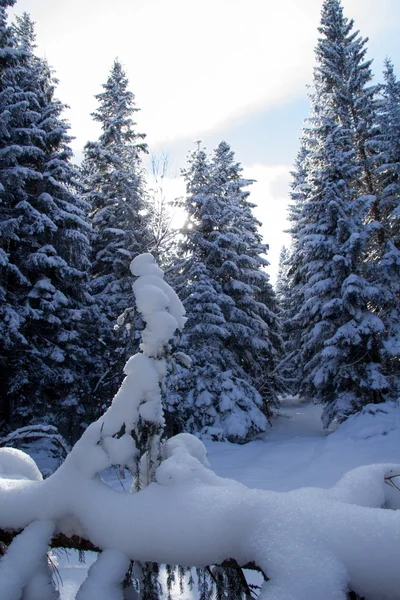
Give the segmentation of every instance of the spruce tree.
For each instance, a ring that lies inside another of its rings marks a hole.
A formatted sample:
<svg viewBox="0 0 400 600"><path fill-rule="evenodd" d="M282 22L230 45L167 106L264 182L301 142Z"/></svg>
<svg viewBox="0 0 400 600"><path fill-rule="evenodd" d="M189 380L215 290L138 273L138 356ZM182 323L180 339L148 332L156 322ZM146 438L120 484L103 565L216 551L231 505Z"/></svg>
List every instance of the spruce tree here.
<svg viewBox="0 0 400 600"><path fill-rule="evenodd" d="M296 289L293 285L293 279L289 276L290 262L290 253L289 249L283 246L280 253L278 271L276 285L276 294L279 310L279 314L282 324L283 356L277 368L283 380L288 392L295 394L298 392L299 381L297 373L298 359L300 354L298 341L300 335L294 335L295 330L293 318L297 311L294 312L292 304Z"/></svg>
<svg viewBox="0 0 400 600"><path fill-rule="evenodd" d="M171 393L172 410L179 411L187 429L215 438L243 442L266 429L267 421L263 412L268 413L268 402L276 399L277 379L268 380L262 367L274 367L280 351L279 325L275 311L275 298L266 273L262 269L266 262L260 254L266 251L258 232L258 223L251 214L251 205L247 200L248 192L242 189L250 183L240 177L240 166L235 163L229 146L223 141L210 159L200 146L191 156L189 168L184 172L187 186L187 195L184 203L188 216L180 251L183 258L176 280L179 293L183 299L188 318L180 347L194 359L191 371L179 366L175 379L175 394ZM265 403L256 387L263 385Z"/></svg>
<svg viewBox="0 0 400 600"><path fill-rule="evenodd" d="M277 274L276 287L275 285L277 300L281 303L285 299L286 293L285 291L287 286L287 276L288 266L287 262L289 257L289 252L287 246L282 246L279 257L278 273Z"/></svg>
<svg viewBox="0 0 400 600"><path fill-rule="evenodd" d="M377 310L385 325L385 336L382 353L383 360L390 374L392 397L398 397L399 358L400 350L400 212L399 208L400 196L400 83L396 78L392 62L386 58L384 74L384 84L381 88L381 96L377 111L376 133L370 143L374 152L378 195L376 203L379 220L371 225L377 233L373 238L375 242L370 249L368 267L375 284L379 286L380 294Z"/></svg>
<svg viewBox="0 0 400 600"><path fill-rule="evenodd" d="M376 302L377 289L362 276L362 260L367 241L364 231L356 195L351 186L358 171L352 159L351 138L335 120L334 114L321 109L321 121L315 131L316 138L320 140L319 149L314 151L312 159L317 168L311 171L310 180L312 184L309 197L302 214L303 230L300 246L304 260L302 270L305 283L303 287L304 304L300 312L300 320L303 329L302 344L304 371L302 390L304 394L327 405L324 414L324 422L327 426L334 417L339 421L369 402L378 400L387 387L387 382L382 373L378 352L379 340L383 330L383 322L371 311L370 306Z"/></svg>
<svg viewBox="0 0 400 600"><path fill-rule="evenodd" d="M7 27L4 2L2 10L2 45L5 58L2 66L0 99L3 125L0 143L0 178L2 189L2 249L6 264L2 274L4 305L7 312L2 333L4 353L2 360L7 364L7 378L3 381L2 400L3 418L12 425L45 418L68 425L71 436L83 411L81 401L87 392L85 368L89 359L81 340L87 306L86 285L86 272L88 268L88 235L90 228L85 216L85 206L73 189L78 175L71 165L72 152L69 147L68 125L60 116L65 106L54 98L55 82L45 61L34 56L34 40L33 25L27 15L19 19L15 28Z"/></svg>
<svg viewBox="0 0 400 600"><path fill-rule="evenodd" d="M237 431L230 422L234 408L229 396L236 396L246 409L254 396L261 403L255 391L250 389L249 399L246 403L247 383L237 373L237 366L231 354L225 347L229 334L225 316L230 298L223 294L221 285L218 281L217 245L215 239L221 219L221 207L214 202L210 159L199 145L189 158L189 167L184 173L187 189L184 205L187 212L187 221L183 231L184 236L180 245L180 253L183 259L178 272L174 273L175 286L184 304L188 319L179 347L194 360L191 368L177 366L178 372L172 377L173 391L169 395L169 409L177 426L192 432L197 431L214 439L223 439L226 435L233 441L244 440L252 424L251 419L241 428L240 418ZM238 412L247 418L246 411L238 408Z"/></svg>
<svg viewBox="0 0 400 600"><path fill-rule="evenodd" d="M252 210L255 206L249 199L250 193L246 188L253 182L242 178L242 168L234 159L234 154L226 142L221 142L214 152L213 163L213 183L216 197L221 198L221 204L225 203L227 212L226 225L221 227L222 235L218 243L224 250L225 255L220 270L220 275L223 292L234 301L227 313L228 328L230 333L229 345L237 361L252 384L262 395L265 409L269 413L272 407L278 405L277 394L284 390L283 382L276 372L276 367L283 354L283 345L277 299L265 269L269 264L266 258L268 251L268 245L264 244L259 230L261 224L255 217Z"/></svg>
<svg viewBox="0 0 400 600"><path fill-rule="evenodd" d="M120 62L115 60L102 93L95 95L100 107L92 115L95 121L101 124L102 132L97 142L87 142L84 152L83 174L86 191L85 198L90 206L90 219L94 231L90 290L95 302L94 324L96 345L93 349L97 362L92 385L95 396L105 402L109 402L119 386L123 366L129 357L137 348L139 337L135 331L138 325L130 329L123 326L117 327L117 318L132 306L132 291L129 275L129 264L135 256L150 249L152 238L147 221L149 209L145 193L141 162L141 155L147 151L147 145L143 142L145 136L135 131L134 115L139 109L135 107L135 97L128 87L128 80Z"/></svg>
<svg viewBox="0 0 400 600"><path fill-rule="evenodd" d="M283 324L282 334L285 348L285 355L279 366L286 385L293 394L298 394L303 372L301 346L302 327L298 316L304 301L303 294L303 282L301 269L302 263L302 254L299 248L299 242L301 233L300 218L309 188L307 177L307 158L309 153L307 141L307 131L304 130L300 148L293 168L290 195L291 202L288 209L288 219L291 225L287 231L291 236L291 244L285 260L284 283L279 293L280 297L281 317Z"/></svg>
<svg viewBox="0 0 400 600"><path fill-rule="evenodd" d="M0 379L1 399L1 420L8 423L11 418L13 408L9 394L10 375L6 375L11 365L10 361L15 349L25 347L27 343L22 332L23 319L17 301L18 296L29 288L29 282L18 267L13 261L12 254L18 240L18 231L19 221L13 210L13 201L12 194L8 193L6 186L1 175L0 184L0 336L0 363L2 375ZM7 21L7 8L15 4L15 0L0 0L0 135L0 170L2 175L10 160L6 158L13 149L9 147L10 133L10 126L18 108L16 95L14 89L9 83L14 70L25 58L24 52L16 50L16 45L12 30Z"/></svg>
<svg viewBox="0 0 400 600"><path fill-rule="evenodd" d="M384 84L381 88L381 100L378 107L377 118L378 134L375 138L375 153L378 166L377 173L381 190L380 196L382 219L384 219L386 239L393 239L395 244L399 245L399 224L398 205L400 194L400 137L400 83L396 77L391 59L385 59Z"/></svg>
<svg viewBox="0 0 400 600"><path fill-rule="evenodd" d="M373 166L373 153L369 143L372 135L375 121L375 98L380 86L370 85L372 79L371 60L366 60L368 38L363 38L358 31L354 31L354 21L345 17L340 0L324 0L321 13L320 36L316 49L317 66L314 72L314 83L317 94L328 98L337 118L352 135L355 161L359 167L358 178L353 184L360 195L370 195L370 203L376 191L376 184ZM377 208L373 203L371 207L372 212Z"/></svg>
<svg viewBox="0 0 400 600"><path fill-rule="evenodd" d="M368 144L373 131L375 89L367 86L371 77L370 63L365 60L365 40L352 31L353 23L345 18L339 0L326 0L323 5L320 31L321 37L316 48L317 64L314 77L313 113L306 139L307 153L304 170L307 174L306 196L297 223L297 246L294 261L298 266L304 303L296 318L301 325L304 369L301 389L303 394L326 404L323 417L326 426L334 419L342 420L365 404L384 400L389 388L381 354L384 325L375 308L379 302L379 288L371 279L364 262L371 240L370 230L365 223L378 214L376 177L373 171L373 157Z"/></svg>

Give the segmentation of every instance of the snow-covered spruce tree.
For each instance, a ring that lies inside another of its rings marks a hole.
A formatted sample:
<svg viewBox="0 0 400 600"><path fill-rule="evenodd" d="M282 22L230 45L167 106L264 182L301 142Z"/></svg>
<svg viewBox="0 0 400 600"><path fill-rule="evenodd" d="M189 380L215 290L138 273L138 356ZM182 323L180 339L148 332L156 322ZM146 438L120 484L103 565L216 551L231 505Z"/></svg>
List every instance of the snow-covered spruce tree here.
<svg viewBox="0 0 400 600"><path fill-rule="evenodd" d="M276 285L276 293L279 310L279 314L282 324L283 357L277 367L288 391L294 394L298 393L299 381L298 371L299 359L301 354L299 347L300 331L294 326L293 315L297 315L298 311L294 309L293 302L297 288L293 283L293 278L289 275L290 263L290 253L289 249L283 246L280 253L278 271Z"/></svg>
<svg viewBox="0 0 400 600"><path fill-rule="evenodd" d="M342 420L365 404L380 400L388 385L380 364L379 348L383 327L382 321L371 311L370 306L376 303L378 290L362 276L362 260L366 242L356 195L351 187L357 168L353 162L348 133L336 123L334 117L322 109L320 128L314 119L316 137L320 136L319 150L315 149L312 159L317 168L309 174L312 186L308 200L303 209L303 229L300 246L304 261L302 272L305 282L303 288L304 304L298 316L303 327L302 346L304 373L301 387L303 394L327 405L323 414L324 424L328 425L332 419Z"/></svg>
<svg viewBox="0 0 400 600"><path fill-rule="evenodd" d="M229 334L228 346L235 356L238 363L252 384L262 396L265 407L268 413L272 407L278 405L277 394L284 389L283 383L276 370L277 365L283 354L283 345L277 299L265 269L269 264L266 258L269 246L262 242L260 230L261 223L255 218L252 209L256 206L249 201L250 192L246 189L253 181L243 179L241 175L242 171L240 164L235 162L234 154L226 142L221 142L214 152L212 174L213 192L227 214L219 225L220 233L216 242L222 259L219 274L223 292L233 300L233 304L228 308L227 318Z"/></svg>
<svg viewBox="0 0 400 600"><path fill-rule="evenodd" d="M154 385L153 393L146 397L147 401L139 406L138 417L130 432L137 450L137 454L130 467L134 477L131 493L140 491L155 481L155 474L162 460L166 446L165 421L163 416L165 400L165 382L171 359L171 346L169 341L176 329L182 330L185 320L183 306L176 294L164 280L163 271L156 265L153 255L146 253L135 258L131 264L131 272L136 278L133 288L135 299L135 310L128 313L127 323L130 315L134 320L129 324L134 325L136 311L140 313L146 326L142 334L141 352L151 359L147 361L155 368L153 373ZM132 589L138 590L139 600L157 600L162 594L162 586L160 580L160 566L154 562L135 562L131 571L130 581L124 581ZM168 582L173 581L176 574L171 566L166 566L169 575ZM150 365L143 362L143 370ZM126 365L135 360L132 356ZM167 583L168 591L171 583Z"/></svg>
<svg viewBox="0 0 400 600"><path fill-rule="evenodd" d="M400 317L399 281L400 273L398 252L393 245L388 220L388 200L383 172L392 172L396 179L398 170L393 162L389 168L385 168L385 152L382 135L390 119L382 105L388 105L389 86L396 97L396 83L394 78L389 85L390 69L387 64L385 76L386 83L383 87L384 102L378 98L379 86L370 85L372 75L370 66L372 61L366 60L366 44L368 40L359 36L358 32L352 32L353 22L345 20L338 0L326 3L321 30L328 38L326 45L320 44L321 59L325 61L325 71L321 76L319 84L325 85L325 91L332 92L339 117L344 123L346 118L350 128L352 129L356 163L359 168L358 176L354 183L354 187L359 196L360 210L365 214L364 221L368 238L365 256L363 274L379 291L375 302L370 304L376 314L381 318L385 328L380 336L379 349L379 359L384 365L384 369L392 371L392 375L388 380L387 396L398 397L398 371L396 374L400 349L396 339ZM337 45L336 57L331 55L332 43ZM331 27L331 21L336 20L337 26ZM391 135L396 136L394 125Z"/></svg>
<svg viewBox="0 0 400 600"><path fill-rule="evenodd" d="M289 251L286 246L282 246L279 257L279 263L276 284L276 293L277 299L280 305L287 295L286 291L287 285L288 276L287 274L289 266L287 262L289 257Z"/></svg>
<svg viewBox="0 0 400 600"><path fill-rule="evenodd" d="M2 361L8 365L3 369L2 398L2 417L12 425L45 418L68 426L70 434L77 423L78 414L83 410L81 402L87 395L85 368L89 359L82 342L85 312L87 308L86 275L88 268L88 235L90 228L85 216L85 205L73 191L77 175L70 162L72 154L69 145L68 126L60 116L65 106L54 98L55 82L45 61L33 55L34 42L33 25L27 15L19 19L15 28L7 27L5 7L9 2L3 2L1 8L3 61L1 75L0 110L2 114L2 126L0 137L1 232L2 266L2 305L5 311L2 328Z"/></svg>
<svg viewBox="0 0 400 600"><path fill-rule="evenodd" d="M385 59L384 84L381 88L381 97L377 112L376 134L370 144L374 151L378 196L376 202L379 221L371 224L378 232L373 238L375 242L369 250L369 261L368 266L375 283L380 289L378 310L386 329L382 355L390 374L392 395L398 397L399 389L398 385L399 371L400 337L400 176L400 82L397 81L391 60Z"/></svg>
<svg viewBox="0 0 400 600"><path fill-rule="evenodd" d="M304 304L299 314L302 330L302 346L304 366L302 393L327 405L322 416L326 426L334 419L342 420L366 403L383 401L390 386L383 369L381 353L384 325L374 309L379 303L379 288L365 278L367 274L364 261L370 236L365 224L368 215L375 206L376 197L370 195L375 184L371 174L371 162L366 153L367 136L371 122L371 90L365 87L370 77L369 63L363 62L365 41L351 32L353 23L344 18L340 3L336 0L326 0L322 9L321 38L316 49L317 61L314 78L313 113L308 133L307 180L309 186L298 224L298 243L296 260L300 266Z"/></svg>
<svg viewBox="0 0 400 600"><path fill-rule="evenodd" d="M170 409L176 419L182 419L185 429L217 438L243 443L266 428L267 401L273 401L277 390L267 381L261 365L270 367L272 373L279 350L279 336L272 289L267 276L261 269L265 262L260 253L265 251L257 231L257 223L251 213L251 206L247 200L248 193L242 189L248 182L240 179L240 167L233 162L233 155L226 143L221 143L211 160L200 146L191 156L188 169L184 173L188 192L183 203L188 215L180 250L182 259L176 280L189 319L179 346L193 359L192 369L178 366L170 396ZM265 385L265 404L255 386L262 380ZM264 304L266 300L272 303L269 307Z"/></svg>
<svg viewBox="0 0 400 600"><path fill-rule="evenodd" d="M279 298L281 308L282 332L285 350L283 359L278 367L284 379L287 386L293 394L297 395L302 377L302 364L301 341L302 328L298 316L303 303L303 283L301 270L302 260L302 255L299 249L300 217L309 187L307 180L307 157L309 152L306 141L306 132L305 131L295 163L292 176L288 214L288 219L290 226L287 231L292 237L285 261L285 282Z"/></svg>
<svg viewBox="0 0 400 600"><path fill-rule="evenodd" d="M374 152L370 143L375 123L375 99L380 86L369 85L372 79L371 65L372 60L366 60L368 38L363 38L358 31L354 31L354 21L345 17L340 0L324 0L321 13L321 23L319 29L320 36L316 49L317 67L314 72L314 85L317 94L328 97L337 119L351 132L354 152L354 159L359 168L358 177L354 184L355 189L364 199L376 220L380 221L375 212L377 208L376 199L376 182L373 165Z"/></svg>
<svg viewBox="0 0 400 600"><path fill-rule="evenodd" d="M378 133L374 138L375 162L378 166L377 171L377 177L380 188L380 210L381 220L384 224L384 232L385 240L391 240L396 246L400 246L400 235L399 212L398 208L400 195L400 84L395 75L393 65L390 59L385 59L384 82L381 88L381 97L377 112L377 127Z"/></svg>
<svg viewBox="0 0 400 600"><path fill-rule="evenodd" d="M275 288L276 292L276 296L279 308L279 313L283 324L287 319L287 315L289 308L289 302L291 287L290 288L289 269L290 267L289 262L290 254L289 250L286 246L282 246L279 257L279 261L278 270ZM285 356L288 354L285 347Z"/></svg>
<svg viewBox="0 0 400 600"><path fill-rule="evenodd" d="M225 348L229 334L225 317L227 307L232 301L222 291L222 287L214 277L218 277L217 268L210 255L212 248L211 235L220 220L219 207L215 204L211 189L211 166L209 158L199 144L197 149L189 156L189 167L184 173L187 190L184 206L187 212L187 219L180 247L182 261L169 276L183 301L188 319L184 333L179 342L179 347L193 358L193 366L176 364L176 369L169 381L169 390L167 404L169 427L173 430L199 431L204 435L234 439L246 437L247 433L236 435L230 423L232 412L230 394L235 395L246 409L246 393L249 397L247 404L251 407L252 398L256 398L256 422L266 421L257 406L262 403L256 393L238 373L234 358ZM254 417L249 413L248 428L253 428ZM238 412L246 415L247 411L238 407Z"/></svg>
<svg viewBox="0 0 400 600"><path fill-rule="evenodd" d="M135 97L128 87L128 80L119 60L115 60L102 93L95 95L100 107L91 115L101 126L102 132L97 141L87 143L84 150L83 175L86 190L85 197L90 206L90 220L94 230L90 291L95 300L97 311L94 315L96 344L92 351L98 362L92 382L94 396L108 403L119 387L123 365L138 345L138 337L135 333L136 325L130 330L122 326L116 329L117 318L132 306L131 282L128 276L129 265L134 256L150 249L152 238L147 221L148 210L141 164L141 155L148 150L143 140L145 136L135 131L134 115L139 109L135 107Z"/></svg>
<svg viewBox="0 0 400 600"><path fill-rule="evenodd" d="M18 347L22 347L26 342L21 331L22 321L18 305L15 299L10 299L10 290L25 290L29 283L10 257L10 251L15 245L17 240L18 218L13 214L11 198L7 198L4 184L0 182L0 340L0 364L2 375L0 379L1 420L7 422L11 419L12 408L9 396L9 388L8 377L5 376L13 350ZM1 51L0 64L0 83L1 87L0 104L0 167L2 171L5 164L4 154L8 145L9 135L7 124L11 117L8 105L13 102L13 88L8 89L7 84L2 82L8 77L9 73L23 58L23 53L16 50L12 31L7 22L6 8L15 4L15 0L0 0L0 47Z"/></svg>

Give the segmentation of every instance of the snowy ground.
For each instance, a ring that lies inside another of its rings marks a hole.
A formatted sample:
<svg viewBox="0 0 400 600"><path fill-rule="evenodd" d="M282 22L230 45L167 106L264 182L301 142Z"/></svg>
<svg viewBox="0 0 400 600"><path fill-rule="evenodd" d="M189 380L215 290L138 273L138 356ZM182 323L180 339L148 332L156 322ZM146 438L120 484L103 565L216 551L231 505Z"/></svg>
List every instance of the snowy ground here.
<svg viewBox="0 0 400 600"><path fill-rule="evenodd" d="M366 414L351 419L332 433L323 430L320 418L322 410L320 405L304 404L289 400L284 402L281 410L282 416L275 419L265 441L256 441L243 446L227 443L206 443L209 458L212 468L218 475L235 479L252 488L259 488L277 491L287 491L306 486L330 487L337 482L344 473L358 466L376 463L398 463L400 459L400 411L391 411L387 414L379 412L375 415Z"/></svg>
<svg viewBox="0 0 400 600"><path fill-rule="evenodd" d="M322 430L320 418L321 407L310 404L305 405L293 400L287 400L282 407L282 416L275 419L272 427L265 440L253 442L243 446L226 443L206 442L209 460L214 471L220 476L235 479L252 488L259 488L277 491L287 491L306 486L330 487L337 482L344 473L358 466L376 463L400 463L400 408L393 405L375 406L372 411L350 419L334 432L328 433ZM88 554L86 564L79 563L77 554L60 554L58 559L62 600L72 600L93 558ZM107 478L112 486L122 491L122 486L129 487L128 482L120 482L116 473L110 472ZM175 597L180 600L191 598L190 593Z"/></svg>

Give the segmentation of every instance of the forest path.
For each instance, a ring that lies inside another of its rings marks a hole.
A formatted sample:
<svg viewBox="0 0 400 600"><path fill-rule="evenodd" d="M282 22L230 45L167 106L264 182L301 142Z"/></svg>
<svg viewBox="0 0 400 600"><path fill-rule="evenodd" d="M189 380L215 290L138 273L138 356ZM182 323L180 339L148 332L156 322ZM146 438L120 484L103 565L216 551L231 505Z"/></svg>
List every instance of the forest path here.
<svg viewBox="0 0 400 600"><path fill-rule="evenodd" d="M377 412L378 417L368 414L349 419L334 432L323 430L321 420L322 407L318 405L301 403L293 397L283 401L279 416L275 417L271 426L263 440L251 442L243 446L227 443L206 442L210 464L212 468L218 475L235 479L252 488L268 489L275 491L288 491L306 486L331 487L348 471L362 465L377 463L400 463L400 446L398 438L399 416L389 408L387 413Z"/></svg>
<svg viewBox="0 0 400 600"><path fill-rule="evenodd" d="M307 485L316 485L318 481L314 481L315 467L318 457L325 448L327 432L323 430L321 422L322 407L318 405L300 403L295 398L284 400L279 415L273 419L272 426L268 431L264 440L255 441L243 446L224 443L215 443L207 444L209 459L212 467L219 475L236 479L248 486L279 491L286 491Z"/></svg>

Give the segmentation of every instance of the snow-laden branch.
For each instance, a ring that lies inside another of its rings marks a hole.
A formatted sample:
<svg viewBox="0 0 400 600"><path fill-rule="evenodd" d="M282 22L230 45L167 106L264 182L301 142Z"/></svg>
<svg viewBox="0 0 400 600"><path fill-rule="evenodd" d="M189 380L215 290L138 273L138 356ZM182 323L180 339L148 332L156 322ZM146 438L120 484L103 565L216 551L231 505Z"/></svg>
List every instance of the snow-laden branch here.
<svg viewBox="0 0 400 600"><path fill-rule="evenodd" d="M130 564L129 558L122 552L118 550L109 549L103 551L97 561L90 567L88 576L77 593L76 600L123 600L122 592L120 588Z"/></svg>
<svg viewBox="0 0 400 600"><path fill-rule="evenodd" d="M218 477L209 468L204 447L200 440L188 434L179 434L162 445L162 460L155 469L154 481L139 492L129 494L114 491L98 478L98 472L112 464L131 466L138 457L138 450L131 434L140 419L162 423L161 386L166 367L163 352L174 330L184 325L183 307L148 254L133 262L137 303L146 321L141 353L131 358L125 368L126 378L108 411L87 429L60 468L43 482L28 457L18 452L11 457L9 449L0 449L0 529L26 530L12 542L9 552L37 527L49 526L49 531L36 542L47 545L52 529L67 535L80 535L104 551L77 596L81 600L91 599L103 585L111 598L121 598L120 587L123 572L130 560L197 566L220 564L231 557L241 564L255 562L270 578L263 586L260 598L267 600L345 599L349 588L368 598L397 598L400 587L400 511L400 492L387 483L399 481L400 465L376 465L354 469L329 490L310 488L284 493L248 489L238 482ZM0 598L6 582L3 558L0 562ZM105 574L104 565L112 565L108 578ZM31 570L27 570L24 581L28 581Z"/></svg>
<svg viewBox="0 0 400 600"><path fill-rule="evenodd" d="M35 439L48 439L57 445L62 454L63 458L67 456L70 450L65 440L58 432L57 428L53 426L45 424L40 424L36 425L31 425L22 427L2 438L0 438L0 447L7 446L23 441Z"/></svg>
<svg viewBox="0 0 400 600"><path fill-rule="evenodd" d="M47 551L54 529L54 523L47 520L41 521L34 521L13 541L5 555L0 562L0 583L1 597L10 600L20 600L22 593L28 585L30 588L30 597L32 597L32 588L41 585L42 582L38 580L38 575L42 576L43 563L47 558ZM45 595L41 596L45 600Z"/></svg>

